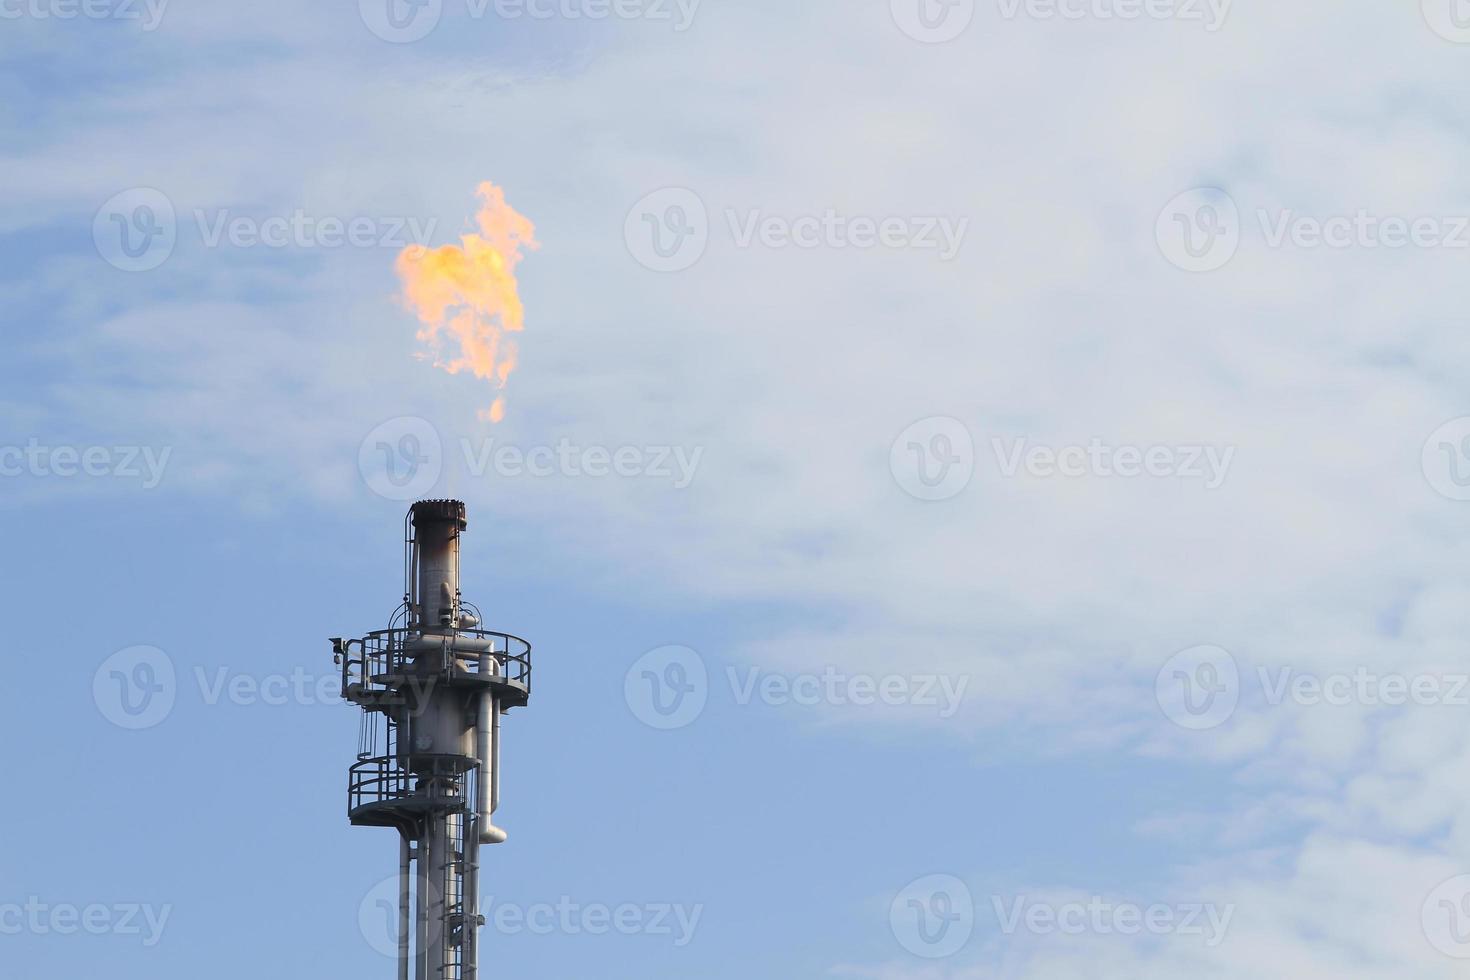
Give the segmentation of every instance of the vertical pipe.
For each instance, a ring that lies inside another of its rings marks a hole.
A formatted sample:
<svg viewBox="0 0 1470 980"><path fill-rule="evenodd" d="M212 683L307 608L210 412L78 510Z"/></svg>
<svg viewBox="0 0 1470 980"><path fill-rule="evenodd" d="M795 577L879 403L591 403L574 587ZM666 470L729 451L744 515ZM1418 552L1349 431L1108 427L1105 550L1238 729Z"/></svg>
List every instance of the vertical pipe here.
<svg viewBox="0 0 1470 980"><path fill-rule="evenodd" d="M501 755L500 749L501 739L500 713L498 699L491 697L491 796L490 811L492 815L498 810L500 793Z"/></svg>
<svg viewBox="0 0 1470 980"><path fill-rule="evenodd" d="M421 980L446 980L446 967L448 940L446 915L448 854L448 815L437 811L428 819L429 829L426 839L425 880L429 883L424 903L424 919L423 928L426 934L425 976Z"/></svg>
<svg viewBox="0 0 1470 980"><path fill-rule="evenodd" d="M410 942L411 915L410 910L410 881L412 853L407 831L400 831L400 871L398 905L399 910L398 929L398 980L409 980Z"/></svg>
<svg viewBox="0 0 1470 980"><path fill-rule="evenodd" d="M432 818L423 823L423 829L417 841L417 873L415 887L415 940L416 980L433 980L429 973L429 958L428 897L430 884L428 842L433 833L431 829Z"/></svg>
<svg viewBox="0 0 1470 980"><path fill-rule="evenodd" d="M467 867L467 922L466 951L467 975L470 980L477 980L479 960L479 931L477 921L480 905L480 854L484 830L490 825L488 804L492 794L490 766L489 735L487 721L487 703L492 701L490 693L485 691L480 693L477 706L475 730L475 752L479 765L476 773L474 818L465 840ZM491 670L492 654L487 650L479 655L477 672L483 676Z"/></svg>
<svg viewBox="0 0 1470 980"><path fill-rule="evenodd" d="M465 858L465 875L464 894L465 898L464 971L466 980L478 980L478 917L480 898L479 873L479 855L480 851L478 818L466 812L465 819L468 828L464 838ZM476 775L476 810L478 810L478 797L485 791L483 775L482 771Z"/></svg>
<svg viewBox="0 0 1470 980"><path fill-rule="evenodd" d="M498 805L498 746L499 712L498 701L488 689L480 694L476 732L476 750L479 761L482 783L485 790L477 801L477 831L481 843L490 844L504 843L506 836L504 832L492 824L491 818Z"/></svg>
<svg viewBox="0 0 1470 980"><path fill-rule="evenodd" d="M479 766L476 824L477 834L482 834L491 825L490 817L493 812L493 766L492 743L493 734L494 698L489 689L479 693L475 731L476 753ZM493 668L492 654L486 650L479 655L478 672L482 676L487 676Z"/></svg>
<svg viewBox="0 0 1470 980"><path fill-rule="evenodd" d="M420 599L418 595L419 563L417 544L416 540L411 553L410 562L411 566L409 591L410 595L409 625L416 626L421 626L421 610Z"/></svg>

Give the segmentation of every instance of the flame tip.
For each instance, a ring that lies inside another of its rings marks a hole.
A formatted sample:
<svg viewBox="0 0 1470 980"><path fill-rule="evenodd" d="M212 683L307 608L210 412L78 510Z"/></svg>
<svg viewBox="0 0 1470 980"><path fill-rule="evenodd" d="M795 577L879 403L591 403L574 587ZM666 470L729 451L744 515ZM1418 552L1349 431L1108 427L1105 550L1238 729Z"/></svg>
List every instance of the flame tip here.
<svg viewBox="0 0 1470 980"><path fill-rule="evenodd" d="M415 337L429 349L414 355L423 361L432 357L435 367L453 375L466 371L503 389L517 362L516 346L503 335L524 331L524 312L514 271L526 250L539 250L534 224L505 202L505 190L487 179L475 188L482 205L473 218L475 230L462 234L459 245L448 244L432 249L419 243L408 246L396 257L395 268L404 285L403 304L417 315L422 325ZM498 423L504 415L503 395L478 415ZM443 347L451 343L457 346L457 356L443 357Z"/></svg>

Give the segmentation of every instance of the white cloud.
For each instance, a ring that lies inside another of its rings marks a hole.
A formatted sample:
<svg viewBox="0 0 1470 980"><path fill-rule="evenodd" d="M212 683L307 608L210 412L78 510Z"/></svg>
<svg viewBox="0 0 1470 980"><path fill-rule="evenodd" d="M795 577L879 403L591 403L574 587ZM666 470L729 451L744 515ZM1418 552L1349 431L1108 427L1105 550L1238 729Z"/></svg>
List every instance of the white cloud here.
<svg viewBox="0 0 1470 980"><path fill-rule="evenodd" d="M1256 213L1470 215L1463 114L1451 98L1465 54L1432 34L1412 8L1311 2L1236 8L1216 35L1191 25L1004 21L987 8L960 41L928 48L899 34L884 5L711 4L686 35L624 26L615 45L571 75L521 77L415 47L389 72L347 56L314 57L309 23L277 35L296 47L265 72L239 65L139 86L104 103L115 115L6 158L16 201L0 217L8 229L73 225L123 186L156 185L179 207L425 215L458 229L481 179L495 179L539 225L544 248L523 267L529 322L505 427L485 434L470 422L484 392L413 363L410 319L392 305L391 253L351 252L304 259L184 247L159 274L124 280L98 262L56 265L37 290L69 292L69 335L46 340L76 369L76 383L46 399L56 422L168 434L189 485L239 488L265 502L289 482L322 501L371 500L355 474L357 442L389 414L429 414L449 437L703 447L695 485L681 494L633 481L566 480L450 486L615 575L654 581L676 594L818 606L845 625L752 638L739 655L768 667L942 670L973 675L963 734L1011 724L1036 731L1044 751L1127 751L1232 765L1247 798L1236 817L1266 835L1274 803L1290 826L1314 825L1286 878L1220 868L1213 890L1240 903L1239 927L1218 957L1113 945L1030 951L1009 976L1450 976L1417 933L1419 895L1470 861L1464 813L1467 745L1452 711L1264 706L1248 699L1228 726L1205 736L1172 730L1151 700L1154 674L1173 651L1204 642L1227 646L1246 668L1447 670L1455 664L1466 624L1463 508L1433 493L1418 470L1422 441L1446 419L1470 413L1461 382L1470 354L1457 303L1464 256L1455 251L1267 248ZM1175 479L1003 479L990 446L996 436L1048 444L1199 444L1235 448L1228 479L1216 491ZM971 221L962 253L950 264L925 251L737 248L725 211L794 218L831 209L852 216L956 215ZM1224 186L1246 219L1240 254L1218 273L1188 275L1167 264L1152 238L1158 211L1182 189ZM937 504L907 498L888 471L889 442L912 421L937 414L964 420L976 439L977 473L964 494ZM713 218L709 252L688 272L660 277L638 266L621 240L628 208L665 185L695 189ZM963 977L975 971L901 967L861 975ZM1254 834L1219 833L1222 850L1249 846ZM127 313L106 312L105 298L125 289Z"/></svg>

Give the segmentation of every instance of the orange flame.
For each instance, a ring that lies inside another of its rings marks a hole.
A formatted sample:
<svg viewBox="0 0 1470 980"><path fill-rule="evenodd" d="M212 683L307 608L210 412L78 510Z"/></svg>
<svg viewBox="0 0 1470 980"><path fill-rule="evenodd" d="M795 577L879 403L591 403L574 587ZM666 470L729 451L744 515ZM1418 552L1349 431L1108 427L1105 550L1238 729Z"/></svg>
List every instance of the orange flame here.
<svg viewBox="0 0 1470 980"><path fill-rule="evenodd" d="M486 181L476 189L482 205L475 219L479 231L461 236L462 246L446 245L434 250L421 245L411 245L399 255L395 266L404 286L404 301L424 325L415 336L427 346L436 366L454 375L467 370L503 389L517 362L516 344L506 335L524 330L524 313L515 275L523 249L538 249L533 223L506 204L504 190ZM490 407L478 413L481 419L498 422L504 417L504 397L498 395Z"/></svg>

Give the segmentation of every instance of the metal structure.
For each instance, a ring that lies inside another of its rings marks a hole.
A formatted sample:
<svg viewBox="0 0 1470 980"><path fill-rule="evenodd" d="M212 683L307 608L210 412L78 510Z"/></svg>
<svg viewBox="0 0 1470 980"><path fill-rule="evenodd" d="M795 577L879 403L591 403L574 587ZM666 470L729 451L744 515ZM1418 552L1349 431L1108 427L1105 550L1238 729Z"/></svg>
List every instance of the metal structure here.
<svg viewBox="0 0 1470 980"><path fill-rule="evenodd" d="M491 822L499 803L500 719L505 710L527 704L530 690L530 645L518 637L481 629L480 611L460 593L460 537L468 525L463 502L434 499L413 504L405 520L404 599L387 628L354 640L332 639L335 657L342 667L342 696L363 709L358 755L349 772L348 811L352 825L396 828L400 835L400 872L398 894L398 980L423 980L476 980L478 966L481 845L503 843L507 835Z"/></svg>

